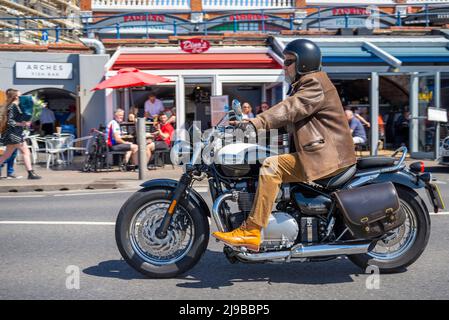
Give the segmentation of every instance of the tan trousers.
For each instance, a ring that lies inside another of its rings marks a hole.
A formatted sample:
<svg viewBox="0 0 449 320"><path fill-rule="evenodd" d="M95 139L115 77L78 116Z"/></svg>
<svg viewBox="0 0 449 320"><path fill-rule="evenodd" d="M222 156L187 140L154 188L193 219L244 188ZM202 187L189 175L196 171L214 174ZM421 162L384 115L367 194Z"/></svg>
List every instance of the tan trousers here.
<svg viewBox="0 0 449 320"><path fill-rule="evenodd" d="M294 154L285 154L266 158L261 166L258 183L258 186L252 209L247 221L260 227L265 228L267 227L272 208L280 189L281 183L300 182L305 180L301 170L298 156L295 152Z"/></svg>
<svg viewBox="0 0 449 320"><path fill-rule="evenodd" d="M297 153L269 157L264 160L260 172L257 191L255 197L254 203L250 214L248 217L247 222L251 223L263 228L267 227L272 208L280 189L281 184L284 183L301 182L306 180L302 171ZM336 172L328 176L334 175L344 170L344 169Z"/></svg>

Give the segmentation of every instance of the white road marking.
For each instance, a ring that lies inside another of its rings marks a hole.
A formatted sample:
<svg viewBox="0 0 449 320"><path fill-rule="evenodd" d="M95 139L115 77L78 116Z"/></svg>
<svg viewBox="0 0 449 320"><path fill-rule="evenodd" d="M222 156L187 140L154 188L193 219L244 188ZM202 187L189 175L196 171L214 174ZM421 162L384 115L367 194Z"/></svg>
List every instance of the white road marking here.
<svg viewBox="0 0 449 320"><path fill-rule="evenodd" d="M6 196L0 196L0 200L2 198L8 199L25 198L40 198L48 196L46 195L27 195L19 196L13 195L10 195Z"/></svg>
<svg viewBox="0 0 449 320"><path fill-rule="evenodd" d="M104 195L108 194L125 193L133 193L138 189L134 189L132 190L126 190L105 192L93 192L79 193L61 194L55 194L52 196L57 197L66 197L75 196L94 195Z"/></svg>
<svg viewBox="0 0 449 320"><path fill-rule="evenodd" d="M0 221L0 226L1 224L6 225L84 225L103 226L114 226L116 222L99 222L77 221Z"/></svg>
<svg viewBox="0 0 449 320"><path fill-rule="evenodd" d="M430 215L440 216L441 215L449 215L449 212L437 212L439 213L430 212Z"/></svg>
<svg viewBox="0 0 449 320"><path fill-rule="evenodd" d="M102 226L115 226L115 222L100 222L78 221L0 221L0 225L79 225ZM432 212L431 211L430 215L440 216L445 215L449 215L449 212L440 212L436 214Z"/></svg>

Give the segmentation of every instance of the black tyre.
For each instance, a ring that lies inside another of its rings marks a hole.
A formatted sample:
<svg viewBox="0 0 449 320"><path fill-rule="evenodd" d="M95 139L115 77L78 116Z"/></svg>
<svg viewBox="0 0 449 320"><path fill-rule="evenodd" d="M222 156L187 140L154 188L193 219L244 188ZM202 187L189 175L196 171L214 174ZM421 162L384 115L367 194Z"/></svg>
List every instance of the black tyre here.
<svg viewBox="0 0 449 320"><path fill-rule="evenodd" d="M427 245L430 235L431 226L430 217L423 202L417 193L413 190L398 186L396 186L400 200L401 208L406 211L407 218L404 224L400 227L394 230L394 234L386 239L378 241L375 247L369 253L349 256L349 259L358 266L365 270L370 266L374 266L378 267L381 273L388 273L403 272L420 257Z"/></svg>
<svg viewBox="0 0 449 320"><path fill-rule="evenodd" d="M172 191L163 189L153 189L149 190L143 189L132 195L121 208L117 219L115 232L118 249L123 257L134 269L148 277L157 278L164 278L175 277L189 270L197 263L207 247L209 236L209 224L207 216L194 204L183 199L178 203L176 211L173 216L167 235L164 239L159 239L155 233L170 203Z"/></svg>

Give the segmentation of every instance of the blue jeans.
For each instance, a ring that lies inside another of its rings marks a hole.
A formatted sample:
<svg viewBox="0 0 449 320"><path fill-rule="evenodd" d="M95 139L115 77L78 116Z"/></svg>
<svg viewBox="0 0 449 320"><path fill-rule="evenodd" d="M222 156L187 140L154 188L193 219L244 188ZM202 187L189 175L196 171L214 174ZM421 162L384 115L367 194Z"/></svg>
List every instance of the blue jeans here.
<svg viewBox="0 0 449 320"><path fill-rule="evenodd" d="M12 154L4 163L0 165L0 171L2 170L5 163L6 163L7 167L7 175L12 175L14 172L14 162L17 155L17 148Z"/></svg>

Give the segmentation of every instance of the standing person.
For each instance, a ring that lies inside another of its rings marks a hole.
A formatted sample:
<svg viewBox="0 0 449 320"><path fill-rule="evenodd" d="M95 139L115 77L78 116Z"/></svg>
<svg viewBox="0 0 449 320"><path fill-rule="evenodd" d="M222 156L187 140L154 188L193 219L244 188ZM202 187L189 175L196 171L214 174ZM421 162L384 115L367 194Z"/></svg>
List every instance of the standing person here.
<svg viewBox="0 0 449 320"><path fill-rule="evenodd" d="M54 112L49 108L47 103L45 103L40 116L41 131L42 131L44 135L53 135L55 130L55 122L56 120Z"/></svg>
<svg viewBox="0 0 449 320"><path fill-rule="evenodd" d="M1 137L2 143L6 146L6 150L0 158L0 165L7 161L16 150L19 149L23 155L24 164L28 172L28 179L42 179L33 170L31 162L30 151L26 142L23 138L23 134L24 128L30 125L31 123L24 120L23 114L19 106L19 99L20 93L18 90L10 89L6 91L7 97L7 119L6 128Z"/></svg>
<svg viewBox="0 0 449 320"><path fill-rule="evenodd" d="M252 109L251 105L247 102L244 102L242 106L242 119L250 119L254 118L254 114L252 113Z"/></svg>
<svg viewBox="0 0 449 320"><path fill-rule="evenodd" d="M404 109L404 110L395 122L395 145L398 146L404 145L408 145L409 138L410 120L410 112L406 109Z"/></svg>
<svg viewBox="0 0 449 320"><path fill-rule="evenodd" d="M251 211L248 218L242 226L230 232L214 232L212 236L231 246L239 247L243 246L258 252L261 240L261 229L267 227L273 205L283 182L309 182L323 178L337 175L356 163L354 148L348 123L336 89L325 72L321 72L321 53L319 48L314 42L304 39L298 39L287 44L284 50L284 68L286 81L291 82L291 89L287 98L255 118L244 121L248 125L252 125L258 130L263 129L267 130L285 127L293 134L296 152L269 157L264 160L260 172L257 190Z"/></svg>
<svg viewBox="0 0 449 320"><path fill-rule="evenodd" d="M261 107L260 106L261 113L266 111L271 108L270 107L270 106L267 102L263 101L265 102L262 102Z"/></svg>
<svg viewBox="0 0 449 320"><path fill-rule="evenodd" d="M164 107L162 101L158 99L154 93L150 93L148 99L145 103L144 107L145 113L145 118L153 118L163 111Z"/></svg>
<svg viewBox="0 0 449 320"><path fill-rule="evenodd" d="M21 176L16 176L14 172L14 168L15 160L17 156L17 148L12 154L4 163L0 165L0 176L3 169L5 162L7 166L7 179L20 179L23 177Z"/></svg>
<svg viewBox="0 0 449 320"><path fill-rule="evenodd" d="M354 115L353 111L349 110L346 110L345 112L353 139L353 143L356 144L362 144L366 143L367 139L366 132L360 120Z"/></svg>

